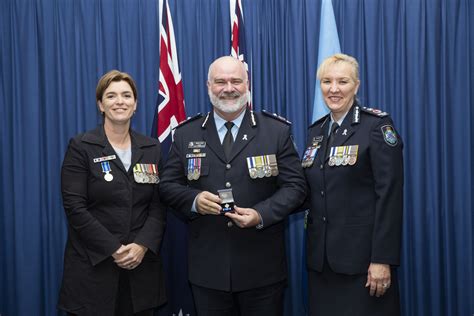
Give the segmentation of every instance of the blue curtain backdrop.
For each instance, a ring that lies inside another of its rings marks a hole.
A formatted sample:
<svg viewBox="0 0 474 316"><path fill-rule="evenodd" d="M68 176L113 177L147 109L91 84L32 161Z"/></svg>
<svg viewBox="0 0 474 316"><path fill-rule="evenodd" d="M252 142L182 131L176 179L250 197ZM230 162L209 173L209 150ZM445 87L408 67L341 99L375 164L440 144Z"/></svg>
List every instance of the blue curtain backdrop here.
<svg viewBox="0 0 474 316"><path fill-rule="evenodd" d="M79 132L92 128L100 121L95 105L95 86L99 76L114 67L128 72L136 79L139 89L139 108L133 122L134 128L146 134L150 132L157 95L158 63L158 9L156 0L0 0L0 149L0 315L57 315L56 303L62 270L62 258L66 234L65 218L60 195L59 172L68 139ZM468 0L333 0L342 51L355 56L360 62L362 84L358 94L363 103L390 112L405 142L405 196L403 258L400 274L403 315L472 315L474 311L473 231L474 127L474 4ZM302 152L312 109L318 45L320 0L243 0L248 46L251 57L254 105L257 110L264 109L277 112L291 120L297 146ZM208 64L216 57L229 53L230 42L229 5L227 0L169 0L174 23L188 115L210 110L205 84ZM300 214L288 220L288 246L290 283L285 300L286 315L304 315L301 283L303 223Z"/></svg>

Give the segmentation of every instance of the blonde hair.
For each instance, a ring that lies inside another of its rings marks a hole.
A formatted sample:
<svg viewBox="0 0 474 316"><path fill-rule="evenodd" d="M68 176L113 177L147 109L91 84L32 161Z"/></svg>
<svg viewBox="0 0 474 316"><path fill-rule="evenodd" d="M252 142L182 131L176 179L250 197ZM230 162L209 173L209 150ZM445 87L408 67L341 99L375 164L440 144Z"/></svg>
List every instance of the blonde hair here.
<svg viewBox="0 0 474 316"><path fill-rule="evenodd" d="M319 81L327 70L328 67L334 65L334 64L345 63L352 67L353 78L356 83L359 79L359 65L357 61L354 57L344 54L340 53L331 56L325 59L320 65L317 71L317 78Z"/></svg>

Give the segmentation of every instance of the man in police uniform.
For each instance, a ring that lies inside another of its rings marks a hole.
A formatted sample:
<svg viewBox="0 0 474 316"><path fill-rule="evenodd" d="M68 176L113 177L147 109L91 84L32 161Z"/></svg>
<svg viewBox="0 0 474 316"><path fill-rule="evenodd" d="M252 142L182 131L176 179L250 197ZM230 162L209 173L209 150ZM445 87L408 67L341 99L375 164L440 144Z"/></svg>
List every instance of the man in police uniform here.
<svg viewBox="0 0 474 316"><path fill-rule="evenodd" d="M213 110L205 116L198 115L184 122L176 129L170 155L162 175L161 192L164 202L185 215L189 222L189 245L188 266L196 307L199 315L282 315L283 293L287 273L284 240L284 218L302 203L306 194L306 185L298 155L290 138L290 123L281 117L267 113L255 113L247 108L248 90L248 78L243 64L233 57L224 56L211 63L208 76L208 90Z"/></svg>

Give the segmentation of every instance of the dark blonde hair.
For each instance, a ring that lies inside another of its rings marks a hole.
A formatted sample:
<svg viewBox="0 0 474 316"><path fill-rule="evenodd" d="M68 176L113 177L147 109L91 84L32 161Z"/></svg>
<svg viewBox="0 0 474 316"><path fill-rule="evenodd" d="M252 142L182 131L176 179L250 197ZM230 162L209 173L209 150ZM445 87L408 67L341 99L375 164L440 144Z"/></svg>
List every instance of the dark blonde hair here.
<svg viewBox="0 0 474 316"><path fill-rule="evenodd" d="M136 84L130 75L124 72L121 72L117 70L111 70L102 76L99 80L96 89L96 101L102 101L102 98L105 91L112 82L116 82L123 81L127 82L130 86L132 90L135 100L138 100Z"/></svg>
<svg viewBox="0 0 474 316"><path fill-rule="evenodd" d="M326 71L329 66L340 63L345 63L352 67L354 77L352 78L356 83L359 79L359 65L356 59L354 57L344 54L340 53L331 56L325 59L320 65L317 71L317 78L320 80Z"/></svg>

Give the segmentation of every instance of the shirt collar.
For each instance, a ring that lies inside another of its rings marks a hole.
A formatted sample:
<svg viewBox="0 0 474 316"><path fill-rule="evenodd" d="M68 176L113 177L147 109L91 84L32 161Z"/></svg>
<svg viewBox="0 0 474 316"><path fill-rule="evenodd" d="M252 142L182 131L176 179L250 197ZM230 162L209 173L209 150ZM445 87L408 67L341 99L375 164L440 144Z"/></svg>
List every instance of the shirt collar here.
<svg viewBox="0 0 474 316"><path fill-rule="evenodd" d="M339 126L341 126L344 120L348 113L349 113L350 109L337 121L334 121L332 114L331 112L330 117L331 119L330 126L335 122L338 123Z"/></svg>
<svg viewBox="0 0 474 316"><path fill-rule="evenodd" d="M214 111L214 118L217 131L218 131L224 127L225 129L224 125L227 121L221 117ZM239 129L244 117L246 110L244 110L236 119L232 120L232 121L237 128L238 129Z"/></svg>

